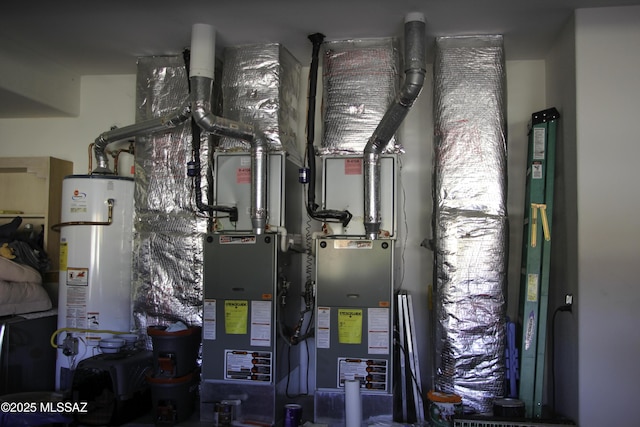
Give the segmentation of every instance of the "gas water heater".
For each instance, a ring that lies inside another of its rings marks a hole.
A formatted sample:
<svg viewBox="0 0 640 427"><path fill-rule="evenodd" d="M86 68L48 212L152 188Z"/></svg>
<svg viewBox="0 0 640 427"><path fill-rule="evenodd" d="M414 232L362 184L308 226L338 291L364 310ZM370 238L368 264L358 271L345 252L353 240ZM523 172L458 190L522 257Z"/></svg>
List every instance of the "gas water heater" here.
<svg viewBox="0 0 640 427"><path fill-rule="evenodd" d="M249 153L215 153L214 199L216 204L238 207L238 220L232 223L228 218L216 218L214 230L205 236L201 404L201 421L215 420L216 405L232 405L236 411L234 417L240 421L275 424L281 414L275 409L283 407L289 374L297 369L299 359L297 351L286 351L289 346L285 325L295 321L300 313L300 256L289 249L289 241L293 233L299 233L299 226L292 224L290 229L285 229L286 217L299 221L302 203L296 192L289 192L285 204L285 190L287 186L297 186L298 167L289 162L284 153L270 153L268 164L268 225L266 233L256 234L252 232L249 215L251 195L250 158Z"/></svg>
<svg viewBox="0 0 640 427"><path fill-rule="evenodd" d="M60 237L60 257L58 330L63 329L56 337L58 350L56 373L56 389L69 390L72 372L80 361L98 354L98 340L112 334L104 331L129 332L131 327L131 279L134 181L130 178L112 175L72 175L64 178L62 186Z"/></svg>

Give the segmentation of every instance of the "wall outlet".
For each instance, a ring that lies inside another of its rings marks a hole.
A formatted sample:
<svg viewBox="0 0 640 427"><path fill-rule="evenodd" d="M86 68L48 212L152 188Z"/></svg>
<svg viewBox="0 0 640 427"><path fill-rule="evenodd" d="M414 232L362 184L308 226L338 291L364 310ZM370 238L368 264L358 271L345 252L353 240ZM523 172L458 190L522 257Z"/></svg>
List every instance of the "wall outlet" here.
<svg viewBox="0 0 640 427"><path fill-rule="evenodd" d="M572 306L573 304L573 295L571 294L566 294L565 297L565 305Z"/></svg>

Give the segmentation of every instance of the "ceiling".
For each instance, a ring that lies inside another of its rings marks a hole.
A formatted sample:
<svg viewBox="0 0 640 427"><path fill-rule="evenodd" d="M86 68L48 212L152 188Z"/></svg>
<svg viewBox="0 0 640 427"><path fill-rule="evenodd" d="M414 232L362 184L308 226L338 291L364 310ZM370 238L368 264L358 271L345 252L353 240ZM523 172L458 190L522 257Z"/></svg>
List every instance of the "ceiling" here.
<svg viewBox="0 0 640 427"><path fill-rule="evenodd" d="M404 14L414 11L424 12L427 22L428 44L437 35L504 34L506 58L510 59L542 59L575 8L640 4L640 0L327 0L320 1L302 0L170 0L32 0L4 2L0 19L0 60L9 44L11 49L17 48L31 57L24 61L36 68L39 63L56 64L74 75L136 74L136 58L141 56L177 54L189 47L192 23L206 23L217 27L217 52L226 46L249 43L280 42L304 65L310 63L311 47L307 35L317 32L323 33L327 41L361 38L401 36ZM8 101L16 102L4 87L0 87L0 110ZM22 100L20 108L29 108L29 100ZM0 69L0 85L4 71Z"/></svg>

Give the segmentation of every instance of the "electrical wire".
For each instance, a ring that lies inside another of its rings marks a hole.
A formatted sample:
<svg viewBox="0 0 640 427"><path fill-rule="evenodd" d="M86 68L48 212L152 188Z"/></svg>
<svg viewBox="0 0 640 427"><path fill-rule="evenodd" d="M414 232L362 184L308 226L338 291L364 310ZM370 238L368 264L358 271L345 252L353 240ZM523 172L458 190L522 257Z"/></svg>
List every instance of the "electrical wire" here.
<svg viewBox="0 0 640 427"><path fill-rule="evenodd" d="M305 224L305 264L306 282L312 282L313 263L312 250L311 246L313 243L311 229L311 216L307 213L307 217ZM306 200L308 188L305 186L303 191Z"/></svg>
<svg viewBox="0 0 640 427"><path fill-rule="evenodd" d="M405 187L401 179L400 181L400 185L402 197L402 211L404 227L404 236L402 236L401 260L399 286L395 291L402 291L405 275L405 255L407 246L408 238L408 224L406 206L406 194ZM399 155L399 175L401 175L402 170L403 166L401 157Z"/></svg>
<svg viewBox="0 0 640 427"><path fill-rule="evenodd" d="M70 356L70 361L69 366L70 370L75 370L78 357L82 360L84 359L86 355L89 348L89 346L85 340L81 337L78 337L79 341L83 343L84 348L84 352L80 356L79 354Z"/></svg>

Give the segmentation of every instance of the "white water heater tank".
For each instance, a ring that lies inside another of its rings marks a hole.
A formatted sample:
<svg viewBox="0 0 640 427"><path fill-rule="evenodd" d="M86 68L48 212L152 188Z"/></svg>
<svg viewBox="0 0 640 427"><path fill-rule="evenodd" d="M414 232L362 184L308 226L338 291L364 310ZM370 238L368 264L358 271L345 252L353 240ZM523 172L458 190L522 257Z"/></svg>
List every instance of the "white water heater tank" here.
<svg viewBox="0 0 640 427"><path fill-rule="evenodd" d="M132 178L112 175L72 175L64 178L62 188L60 239L60 263L58 317L58 328L74 328L74 330L60 332L56 338L58 349L56 373L56 389L65 389L78 362L99 353L98 341L110 334L97 332L107 330L129 333L132 325L131 293L133 217L133 202L134 182Z"/></svg>

